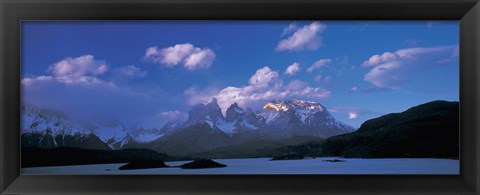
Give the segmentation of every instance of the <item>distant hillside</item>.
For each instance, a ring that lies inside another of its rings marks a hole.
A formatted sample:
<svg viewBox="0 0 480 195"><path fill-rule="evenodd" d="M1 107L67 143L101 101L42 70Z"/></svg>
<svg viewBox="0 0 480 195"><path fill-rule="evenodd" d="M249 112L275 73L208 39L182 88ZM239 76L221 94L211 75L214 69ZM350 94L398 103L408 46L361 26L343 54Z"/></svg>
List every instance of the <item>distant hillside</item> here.
<svg viewBox="0 0 480 195"><path fill-rule="evenodd" d="M290 138L281 140L257 139L244 143L240 143L235 145L231 145L224 147L216 148L210 151L193 154L190 156L198 158L248 158L269 157L284 154L285 152L289 153L294 152L304 152L309 154L313 152L308 150L304 150L304 148L296 149L298 144L315 143L322 142L324 139L313 136L295 136Z"/></svg>
<svg viewBox="0 0 480 195"><path fill-rule="evenodd" d="M21 164L22 168L29 167L54 166L76 165L93 164L118 163L126 163L137 160L159 160L163 161L180 160L180 158L158 153L152 150L146 149L134 149L112 150L92 150L64 147L60 147L58 148L47 149L35 148L22 148L22 153Z"/></svg>
<svg viewBox="0 0 480 195"><path fill-rule="evenodd" d="M395 113L386 115L364 122L358 130L352 133L332 137L325 140L321 147L321 156L343 156L349 158L399 158L408 157L412 158L419 157L452 158L459 158L459 102L435 101L428 103L413 107L401 113Z"/></svg>

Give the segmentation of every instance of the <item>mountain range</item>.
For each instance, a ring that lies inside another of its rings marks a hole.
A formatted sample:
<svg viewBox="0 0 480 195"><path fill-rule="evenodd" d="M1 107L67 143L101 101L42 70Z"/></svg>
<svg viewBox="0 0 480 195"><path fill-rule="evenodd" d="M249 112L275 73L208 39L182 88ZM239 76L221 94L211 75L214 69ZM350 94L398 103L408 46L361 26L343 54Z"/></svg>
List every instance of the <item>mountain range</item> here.
<svg viewBox="0 0 480 195"><path fill-rule="evenodd" d="M189 113L188 119L184 122L176 121L168 122L158 129L139 128L129 132L119 120L90 121L86 123L76 122L60 112L32 107L22 106L22 131L21 138L22 148L40 148L49 154L57 148L76 148L89 151L114 151L141 148L148 149L144 151L135 151L136 155L145 156L147 150L184 159L193 158L240 158L273 156L289 154L308 156L340 156L348 158L396 158L415 157L458 158L459 150L459 102L434 101L413 107L401 113L393 113L365 121L357 130L334 119L325 107L319 103L299 100L271 101L266 103L261 112L255 113L250 108L244 109L234 102L223 115L215 97L210 103L193 106ZM117 153L110 153L115 160ZM69 149L62 149L62 151L72 151Z"/></svg>
<svg viewBox="0 0 480 195"><path fill-rule="evenodd" d="M112 119L95 122L77 122L70 119L63 113L51 110L25 106L21 106L22 120L22 146L42 148L71 147L85 149L108 150L114 150L130 148L149 148L158 152L176 155L190 155L209 151L219 148L242 144L260 140L265 140L279 142L297 137L308 137L308 141L315 138L322 139L341 134L352 132L353 128L333 118L326 108L321 103L293 99L284 101L272 100L264 105L262 112L254 113L251 108L243 109L236 102L230 106L223 115L216 99L212 98L208 104L199 104L192 107L188 114L188 119L184 122L176 121L168 122L158 129L149 129L139 128L134 131L128 131L120 121Z"/></svg>

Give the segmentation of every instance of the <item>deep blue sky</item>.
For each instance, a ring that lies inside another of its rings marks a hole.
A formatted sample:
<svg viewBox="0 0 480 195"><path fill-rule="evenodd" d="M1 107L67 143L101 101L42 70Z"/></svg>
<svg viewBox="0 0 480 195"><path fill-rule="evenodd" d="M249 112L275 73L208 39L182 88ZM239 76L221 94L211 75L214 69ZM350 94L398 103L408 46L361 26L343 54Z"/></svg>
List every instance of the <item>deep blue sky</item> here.
<svg viewBox="0 0 480 195"><path fill-rule="evenodd" d="M392 112L399 112L413 106L435 100L459 101L459 64L458 59L459 27L457 21L403 21L399 22L317 21L274 22L270 21L244 22L172 22L157 21L153 22L22 22L22 85L24 102L38 107L62 110L73 116L85 118L101 115L117 118L130 126L160 127L166 121L185 118L192 104L208 102L215 95L219 100L220 106L224 109L234 102L238 102L240 106L260 110L262 105L272 99L281 100L295 98L320 102L339 120L356 127L368 119ZM291 65L289 75L285 71Z"/></svg>

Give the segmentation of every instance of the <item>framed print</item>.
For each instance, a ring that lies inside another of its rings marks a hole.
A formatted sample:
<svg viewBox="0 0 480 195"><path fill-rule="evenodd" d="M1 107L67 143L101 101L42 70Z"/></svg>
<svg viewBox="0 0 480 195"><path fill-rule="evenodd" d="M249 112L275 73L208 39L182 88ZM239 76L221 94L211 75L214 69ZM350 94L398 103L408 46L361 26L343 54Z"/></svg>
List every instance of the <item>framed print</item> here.
<svg viewBox="0 0 480 195"><path fill-rule="evenodd" d="M362 193L429 193L478 194L478 73L478 1L394 1L390 2L310 1L188 1L180 2L158 1L99 1L2 1L1 130L1 191L6 194L39 193L113 193L297 193L301 194ZM349 182L349 188L341 187Z"/></svg>

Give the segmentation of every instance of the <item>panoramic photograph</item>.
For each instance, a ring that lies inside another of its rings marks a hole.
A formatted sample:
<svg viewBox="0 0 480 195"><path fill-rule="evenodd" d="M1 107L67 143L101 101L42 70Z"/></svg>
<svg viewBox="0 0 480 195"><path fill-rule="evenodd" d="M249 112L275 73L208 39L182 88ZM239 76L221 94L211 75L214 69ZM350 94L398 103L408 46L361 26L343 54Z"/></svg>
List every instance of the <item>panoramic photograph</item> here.
<svg viewBox="0 0 480 195"><path fill-rule="evenodd" d="M460 175L459 103L459 21L79 21L73 22L23 21L21 27L21 104L20 108L21 174L51 174L55 175L106 174L174 175L181 174L243 174L410 175Z"/></svg>

